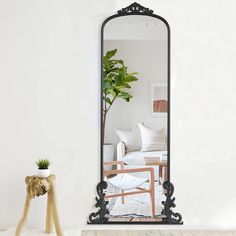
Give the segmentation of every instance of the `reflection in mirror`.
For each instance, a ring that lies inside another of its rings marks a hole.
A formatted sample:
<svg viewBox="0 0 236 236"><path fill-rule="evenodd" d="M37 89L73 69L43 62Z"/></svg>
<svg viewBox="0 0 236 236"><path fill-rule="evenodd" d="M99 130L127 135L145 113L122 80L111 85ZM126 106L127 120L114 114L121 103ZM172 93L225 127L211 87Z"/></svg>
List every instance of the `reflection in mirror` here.
<svg viewBox="0 0 236 236"><path fill-rule="evenodd" d="M109 184L105 192L105 198L108 202L109 222L120 221L134 221L161 222L163 218L162 212L163 206L162 202L165 198L162 185L164 181L168 180L168 106L168 30L166 24L158 18L142 15L129 15L111 19L104 27L103 44L103 117L102 121L103 165L103 179Z"/></svg>

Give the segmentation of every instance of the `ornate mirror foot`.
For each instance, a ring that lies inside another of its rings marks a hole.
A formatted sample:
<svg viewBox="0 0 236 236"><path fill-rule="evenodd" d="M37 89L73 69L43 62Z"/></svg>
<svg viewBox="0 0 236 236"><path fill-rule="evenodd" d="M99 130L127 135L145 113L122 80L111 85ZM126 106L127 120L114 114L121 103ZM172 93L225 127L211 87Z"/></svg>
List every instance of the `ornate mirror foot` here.
<svg viewBox="0 0 236 236"><path fill-rule="evenodd" d="M104 199L105 195L103 192L103 190L107 188L107 182L103 181L101 181L97 186L96 190L99 197L97 197L95 198L96 202L95 207L100 208L98 211L99 212L94 212L89 215L88 225L89 224L99 224L106 223L108 220L109 219L105 216L109 214L109 212L107 208L108 201L105 201Z"/></svg>
<svg viewBox="0 0 236 236"><path fill-rule="evenodd" d="M176 207L176 204L174 203L175 199L175 197L172 197L174 192L174 186L171 182L167 181L163 183L163 187L165 190L166 201L163 201L162 204L164 205L164 209L162 210L162 214L166 216L167 217L163 220L168 224L183 224L182 217L180 213L175 213L170 209Z"/></svg>

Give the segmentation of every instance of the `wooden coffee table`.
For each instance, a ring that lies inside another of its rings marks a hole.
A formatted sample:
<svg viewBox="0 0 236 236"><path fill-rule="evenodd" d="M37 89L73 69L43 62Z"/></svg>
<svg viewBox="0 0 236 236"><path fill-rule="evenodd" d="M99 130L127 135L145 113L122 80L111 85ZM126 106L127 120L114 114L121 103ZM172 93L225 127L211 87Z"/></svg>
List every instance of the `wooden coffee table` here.
<svg viewBox="0 0 236 236"><path fill-rule="evenodd" d="M167 171L168 166L168 162L166 161L162 161L161 162L160 157L144 157L145 163L145 165L150 166L159 166L159 178L161 178L165 181L167 181L168 177L168 169Z"/></svg>

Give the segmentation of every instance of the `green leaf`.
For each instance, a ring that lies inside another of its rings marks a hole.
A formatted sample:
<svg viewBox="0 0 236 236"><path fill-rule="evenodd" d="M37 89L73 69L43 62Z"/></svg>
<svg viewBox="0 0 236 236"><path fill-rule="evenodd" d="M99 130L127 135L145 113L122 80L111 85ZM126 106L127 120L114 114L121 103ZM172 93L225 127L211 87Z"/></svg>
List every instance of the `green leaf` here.
<svg viewBox="0 0 236 236"><path fill-rule="evenodd" d="M115 88L113 90L115 94L116 97L121 91L119 89Z"/></svg>
<svg viewBox="0 0 236 236"><path fill-rule="evenodd" d="M132 87L127 83L123 83L123 87L129 89Z"/></svg>
<svg viewBox="0 0 236 236"><path fill-rule="evenodd" d="M118 86L122 85L123 81L122 79L123 79L122 75L119 74L115 76L114 79L115 85Z"/></svg>
<svg viewBox="0 0 236 236"><path fill-rule="evenodd" d="M105 95L109 95L110 94L110 90L107 88L103 88L103 92Z"/></svg>
<svg viewBox="0 0 236 236"><path fill-rule="evenodd" d="M118 49L113 49L115 50L108 51L105 56L108 60L109 59L111 58L116 54L117 50Z"/></svg>
<svg viewBox="0 0 236 236"><path fill-rule="evenodd" d="M105 102L111 105L112 104L111 99L106 97L105 100Z"/></svg>
<svg viewBox="0 0 236 236"><path fill-rule="evenodd" d="M129 82L127 83L136 81L139 79L137 77L130 75L129 75L125 78L125 82Z"/></svg>
<svg viewBox="0 0 236 236"><path fill-rule="evenodd" d="M116 60L116 64L124 65L124 64L123 60Z"/></svg>
<svg viewBox="0 0 236 236"><path fill-rule="evenodd" d="M104 80L103 81L103 87L106 88L111 88L112 84L112 82L110 80L106 79Z"/></svg>
<svg viewBox="0 0 236 236"><path fill-rule="evenodd" d="M127 101L128 103L132 97L133 96L126 92L121 92L119 96L120 97Z"/></svg>

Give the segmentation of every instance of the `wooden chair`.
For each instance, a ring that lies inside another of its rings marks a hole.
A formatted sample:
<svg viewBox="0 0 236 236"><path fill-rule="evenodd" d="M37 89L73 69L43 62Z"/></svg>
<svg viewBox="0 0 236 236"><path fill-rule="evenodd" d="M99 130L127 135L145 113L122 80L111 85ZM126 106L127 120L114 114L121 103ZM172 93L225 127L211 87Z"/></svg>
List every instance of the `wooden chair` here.
<svg viewBox="0 0 236 236"><path fill-rule="evenodd" d="M152 212L152 217L155 217L155 185L154 174L154 170L152 167L136 168L128 169L124 169L124 162L122 161L114 161L110 162L104 162L103 165L106 166L113 166L115 165L119 168L115 170L103 170L103 174L104 178L108 176L108 183L112 178L116 178L117 175L122 175L127 174L133 178L140 179L142 178L135 177L129 174L132 173L145 172L149 172L149 188L147 189L138 186L133 186L133 189L135 189L135 191L125 192L126 189L127 191L127 188L122 188L122 186L115 186L118 187L121 191L121 193L115 194L110 194L105 196L105 198L121 197L122 199L122 204L124 204L124 198L125 196L138 194L149 193L150 195L151 208ZM115 177L113 177L109 178L110 175L115 175ZM148 182L148 179L144 180ZM140 183L142 182L141 180Z"/></svg>

